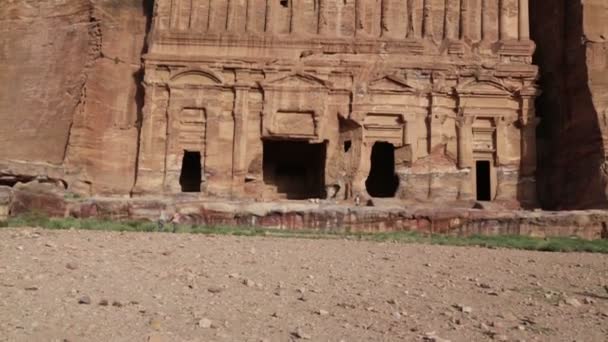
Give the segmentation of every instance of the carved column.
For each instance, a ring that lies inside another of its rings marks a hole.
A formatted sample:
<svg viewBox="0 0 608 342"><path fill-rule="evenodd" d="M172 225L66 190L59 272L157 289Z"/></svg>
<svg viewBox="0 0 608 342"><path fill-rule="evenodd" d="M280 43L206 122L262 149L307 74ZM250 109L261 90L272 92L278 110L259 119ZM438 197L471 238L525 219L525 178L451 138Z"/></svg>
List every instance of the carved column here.
<svg viewBox="0 0 608 342"><path fill-rule="evenodd" d="M445 21L445 38L449 40L454 40L458 39L459 35L460 13L460 0L446 0Z"/></svg>
<svg viewBox="0 0 608 342"><path fill-rule="evenodd" d="M522 133L521 136L521 159L522 157L520 175L524 177L529 176L534 176L536 171L537 156L536 147L536 128L540 120L535 114L534 100L530 97L524 97L521 101L521 113L519 121Z"/></svg>
<svg viewBox="0 0 608 342"><path fill-rule="evenodd" d="M498 17L497 13L498 7L498 0L482 0L482 37L484 41L489 42L493 42L498 39L497 24Z"/></svg>
<svg viewBox="0 0 608 342"><path fill-rule="evenodd" d="M500 39L504 41L505 40L513 40L518 38L518 21L519 19L517 14L518 10L518 0L500 0Z"/></svg>
<svg viewBox="0 0 608 342"><path fill-rule="evenodd" d="M433 37L433 22L432 20L433 16L432 11L432 4L431 0L424 0L423 15L423 36L426 38L432 39Z"/></svg>
<svg viewBox="0 0 608 342"><path fill-rule="evenodd" d="M167 90L154 85L145 83L145 106L143 110L143 117L140 140L140 149L138 158L137 183L133 192L140 193L157 193L162 192L162 187L165 170L167 121L166 123L166 113L169 95Z"/></svg>
<svg viewBox="0 0 608 342"><path fill-rule="evenodd" d="M422 8L422 0L408 0L407 5L407 24L408 22L407 31L407 38L418 39L422 37L421 29L422 27L422 20L421 16Z"/></svg>
<svg viewBox="0 0 608 342"><path fill-rule="evenodd" d="M381 35L384 36L388 36L390 37L393 29L394 29L393 24L391 18L391 4L389 0L382 0L381 9Z"/></svg>
<svg viewBox="0 0 608 342"><path fill-rule="evenodd" d="M519 40L530 40L530 29L529 6L529 0L519 0Z"/></svg>
<svg viewBox="0 0 608 342"><path fill-rule="evenodd" d="M173 29L178 28L178 24L180 11L179 10L181 6L181 0L172 0L171 2L170 15L170 27Z"/></svg>
<svg viewBox="0 0 608 342"><path fill-rule="evenodd" d="M458 141L458 166L460 169L469 168L473 167L473 150L472 146L473 140L473 135L472 126L475 118L471 116L461 116L456 120L457 125Z"/></svg>
<svg viewBox="0 0 608 342"><path fill-rule="evenodd" d="M366 26L367 2L370 0L356 0L355 5L355 35L366 35Z"/></svg>
<svg viewBox="0 0 608 342"><path fill-rule="evenodd" d="M266 3L266 9L265 14L266 12L265 23L265 32L269 33L273 33L274 31L273 23L274 23L273 17L274 15L274 8L273 3L275 3L271 0L267 0Z"/></svg>
<svg viewBox="0 0 608 342"><path fill-rule="evenodd" d="M494 120L495 130L496 128L495 137L496 143L495 162L496 166L500 166L503 164L503 160L502 160L506 153L506 149L507 139L508 139L506 130L507 128L507 123L505 117L496 117Z"/></svg>
<svg viewBox="0 0 608 342"><path fill-rule="evenodd" d="M471 38L470 28L472 23L471 24L470 11L472 10L469 4L470 0L461 0L460 15L460 37L463 41Z"/></svg>
<svg viewBox="0 0 608 342"><path fill-rule="evenodd" d="M227 30L235 32L245 31L246 25L246 17L242 14L245 14L247 5L246 2L248 0L227 0L228 2L227 7Z"/></svg>
<svg viewBox="0 0 608 342"><path fill-rule="evenodd" d="M233 115L234 117L234 132L232 161L232 190L233 194L237 194L242 193L242 189L247 170L246 163L247 152L246 150L247 146L248 118L248 104L249 86L244 83L235 85L235 98Z"/></svg>
<svg viewBox="0 0 608 342"><path fill-rule="evenodd" d="M330 11L329 13L330 7L329 0L319 0L318 19L318 30L317 32L321 35L327 35L331 31L329 23L330 23Z"/></svg>

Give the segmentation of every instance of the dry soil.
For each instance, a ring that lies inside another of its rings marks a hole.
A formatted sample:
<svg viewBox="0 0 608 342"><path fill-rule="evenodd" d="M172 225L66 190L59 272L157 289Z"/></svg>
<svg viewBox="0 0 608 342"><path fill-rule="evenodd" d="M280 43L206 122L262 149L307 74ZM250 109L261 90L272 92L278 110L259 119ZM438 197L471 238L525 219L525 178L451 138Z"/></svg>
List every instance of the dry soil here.
<svg viewBox="0 0 608 342"><path fill-rule="evenodd" d="M28 229L0 229L0 341L281 341L300 340L323 341L475 341L497 340L514 341L608 341L608 327L608 255L567 254L351 241L236 237L154 233L128 233L42 230Z"/></svg>

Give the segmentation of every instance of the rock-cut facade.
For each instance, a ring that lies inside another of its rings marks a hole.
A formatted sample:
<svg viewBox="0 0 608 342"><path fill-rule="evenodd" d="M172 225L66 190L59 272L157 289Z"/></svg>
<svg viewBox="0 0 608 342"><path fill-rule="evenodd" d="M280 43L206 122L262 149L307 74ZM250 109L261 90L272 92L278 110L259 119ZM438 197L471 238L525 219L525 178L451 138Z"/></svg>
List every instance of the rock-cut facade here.
<svg viewBox="0 0 608 342"><path fill-rule="evenodd" d="M499 201L525 206L536 205L536 127L538 123L534 106L538 68L531 63L535 45L530 39L527 0L157 0L145 60L145 100L140 137L135 194L159 194L198 193L200 197L232 197L265 200L320 198L347 200L386 197L418 202Z"/></svg>

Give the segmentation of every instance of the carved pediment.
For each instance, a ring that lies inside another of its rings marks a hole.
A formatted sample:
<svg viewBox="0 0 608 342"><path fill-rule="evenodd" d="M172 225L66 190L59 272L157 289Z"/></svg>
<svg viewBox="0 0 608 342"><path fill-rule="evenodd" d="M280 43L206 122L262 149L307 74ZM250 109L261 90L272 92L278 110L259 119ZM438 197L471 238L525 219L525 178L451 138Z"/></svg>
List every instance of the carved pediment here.
<svg viewBox="0 0 608 342"><path fill-rule="evenodd" d="M416 90L415 88L409 85L405 79L402 79L396 76L385 76L370 82L370 90L375 91L382 91L405 92L415 92Z"/></svg>
<svg viewBox="0 0 608 342"><path fill-rule="evenodd" d="M315 76L310 74L300 73L296 73L277 78L263 83L263 86L267 87L290 88L298 89L299 88L317 88L321 87L325 88L329 87L328 82Z"/></svg>
<svg viewBox="0 0 608 342"><path fill-rule="evenodd" d="M513 92L497 80L485 80L481 81L472 81L461 85L456 88L457 93L461 95L477 95L486 96L490 95L503 97L504 96L512 96Z"/></svg>
<svg viewBox="0 0 608 342"><path fill-rule="evenodd" d="M171 78L170 83L174 85L216 85L224 83L221 76L210 70L205 70L195 69L181 72L175 75Z"/></svg>

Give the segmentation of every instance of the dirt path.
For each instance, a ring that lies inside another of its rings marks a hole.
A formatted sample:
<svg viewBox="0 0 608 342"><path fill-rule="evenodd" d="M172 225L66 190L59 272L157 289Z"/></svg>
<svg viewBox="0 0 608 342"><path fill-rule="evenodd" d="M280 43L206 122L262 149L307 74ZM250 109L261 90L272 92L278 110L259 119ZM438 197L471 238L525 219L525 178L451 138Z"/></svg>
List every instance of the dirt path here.
<svg viewBox="0 0 608 342"><path fill-rule="evenodd" d="M0 233L0 341L282 341L297 340L328 341L473 341L496 340L521 341L608 341L608 294L603 287L608 281L608 255L565 254L332 240L214 237L196 235L65 231L51 231L32 229L2 229Z"/></svg>

